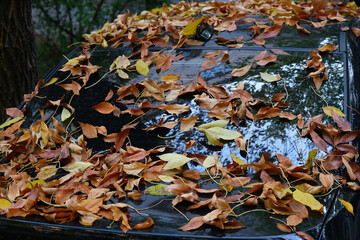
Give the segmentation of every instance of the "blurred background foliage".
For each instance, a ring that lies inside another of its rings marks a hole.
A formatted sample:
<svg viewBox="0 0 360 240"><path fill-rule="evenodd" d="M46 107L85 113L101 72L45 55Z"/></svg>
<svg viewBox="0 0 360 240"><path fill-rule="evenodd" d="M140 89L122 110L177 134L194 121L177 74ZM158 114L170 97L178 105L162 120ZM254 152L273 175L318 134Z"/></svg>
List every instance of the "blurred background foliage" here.
<svg viewBox="0 0 360 240"><path fill-rule="evenodd" d="M107 22L111 22L118 14L129 12L134 13L159 7L161 7L164 3L168 5L178 1L174 0L84 0L32 0L32 13L35 30L35 34L37 58L37 68L39 78L44 77L56 64L59 60L71 50L72 43L80 42L83 40L82 35L101 28Z"/></svg>

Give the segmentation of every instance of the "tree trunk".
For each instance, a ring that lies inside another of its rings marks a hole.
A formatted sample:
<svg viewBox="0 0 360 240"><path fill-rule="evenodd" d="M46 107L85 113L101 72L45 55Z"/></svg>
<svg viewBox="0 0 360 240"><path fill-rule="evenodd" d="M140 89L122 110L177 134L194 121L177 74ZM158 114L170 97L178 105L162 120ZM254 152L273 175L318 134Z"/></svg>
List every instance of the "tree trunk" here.
<svg viewBox="0 0 360 240"><path fill-rule="evenodd" d="M37 79L36 64L36 58L34 36L34 30L31 15L31 0L1 0L0 11L0 120L4 120L6 116L4 109L8 107L16 107L23 99L23 95L32 89Z"/></svg>

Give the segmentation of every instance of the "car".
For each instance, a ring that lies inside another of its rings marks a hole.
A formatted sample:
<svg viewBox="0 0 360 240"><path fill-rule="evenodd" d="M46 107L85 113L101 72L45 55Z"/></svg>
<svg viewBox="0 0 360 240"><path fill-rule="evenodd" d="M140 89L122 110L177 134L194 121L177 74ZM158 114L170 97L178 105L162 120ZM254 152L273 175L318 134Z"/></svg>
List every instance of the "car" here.
<svg viewBox="0 0 360 240"><path fill-rule="evenodd" d="M301 2L297 5L287 2L274 5L256 4L251 1L227 2L180 3L143 12L138 15L123 14L100 30L84 36L85 42L66 56L37 86L34 92L25 96L24 102L8 121L2 125L2 195L4 207L0 221L3 234L31 235L37 238L116 239L312 239L359 239L359 193L352 191L358 189L359 173L356 161L358 145L356 138L359 129L358 112L358 56L357 21L346 21L345 15L358 14L354 5L319 5Z"/></svg>

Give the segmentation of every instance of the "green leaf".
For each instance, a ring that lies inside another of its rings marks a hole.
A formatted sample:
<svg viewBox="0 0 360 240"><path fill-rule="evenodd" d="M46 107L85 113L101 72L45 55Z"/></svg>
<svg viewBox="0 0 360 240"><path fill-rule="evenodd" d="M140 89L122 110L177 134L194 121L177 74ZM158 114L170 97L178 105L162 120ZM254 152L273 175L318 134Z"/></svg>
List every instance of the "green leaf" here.
<svg viewBox="0 0 360 240"><path fill-rule="evenodd" d="M11 125L23 119L22 117L17 117L15 118L14 118L5 122L4 123L0 125L0 129Z"/></svg>
<svg viewBox="0 0 360 240"><path fill-rule="evenodd" d="M5 209L10 206L11 206L11 202L6 199L0 199L0 207L1 209Z"/></svg>
<svg viewBox="0 0 360 240"><path fill-rule="evenodd" d="M265 73L261 72L260 71L260 75L262 79L268 82L270 82L270 83L279 81L281 79L279 75L274 75L264 72Z"/></svg>
<svg viewBox="0 0 360 240"><path fill-rule="evenodd" d="M67 120L71 115L70 111L65 108L63 108L61 115L61 121L63 122Z"/></svg>
<svg viewBox="0 0 360 240"><path fill-rule="evenodd" d="M293 193L293 198L297 201L309 207L313 210L319 211L322 212L323 210L323 205L317 200L315 198L312 194L306 193L296 189Z"/></svg>
<svg viewBox="0 0 360 240"><path fill-rule="evenodd" d="M75 162L75 163L64 166L63 169L65 169L66 171L73 172L77 172L75 173L81 172L88 168L88 167L93 166L93 164L88 162L84 162L78 161L80 162Z"/></svg>
<svg viewBox="0 0 360 240"><path fill-rule="evenodd" d="M190 23L184 28L180 34L183 35L194 35L196 32L197 26L202 22L203 18L202 16L201 18L197 19Z"/></svg>
<svg viewBox="0 0 360 240"><path fill-rule="evenodd" d="M210 134L224 140L232 140L241 136L241 135L239 132L226 129L219 127L213 127L205 130L205 134Z"/></svg>
<svg viewBox="0 0 360 240"><path fill-rule="evenodd" d="M343 204L347 211L348 211L354 215L353 208L352 204L344 200L338 198L339 201Z"/></svg>
<svg viewBox="0 0 360 240"><path fill-rule="evenodd" d="M36 185L37 182L40 186L41 185L45 182L44 181L43 179L38 179L40 180L35 180L31 182L26 184L26 187L30 189L32 189L32 187Z"/></svg>
<svg viewBox="0 0 360 240"><path fill-rule="evenodd" d="M194 158L189 158L183 155L179 154L171 153L166 153L168 154L164 154L157 156L162 160L167 162L167 163L163 169L166 170L177 168L181 167L182 166Z"/></svg>
<svg viewBox="0 0 360 240"><path fill-rule="evenodd" d="M136 64L136 69L139 74L146 76L148 75L149 71L148 65L142 60L141 59L137 61Z"/></svg>
<svg viewBox="0 0 360 240"><path fill-rule="evenodd" d="M175 195L165 190L165 188L169 185L163 184L159 184L152 186L145 189L145 194L148 194L158 196L164 196Z"/></svg>

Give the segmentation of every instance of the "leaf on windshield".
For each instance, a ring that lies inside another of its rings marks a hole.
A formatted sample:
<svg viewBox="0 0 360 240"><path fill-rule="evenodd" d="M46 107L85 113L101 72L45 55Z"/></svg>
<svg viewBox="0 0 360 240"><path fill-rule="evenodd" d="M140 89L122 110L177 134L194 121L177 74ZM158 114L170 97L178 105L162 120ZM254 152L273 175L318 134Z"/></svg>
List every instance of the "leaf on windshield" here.
<svg viewBox="0 0 360 240"><path fill-rule="evenodd" d="M242 136L239 132L226 129L222 128L224 127L228 124L229 120L218 120L213 122L201 125L197 128L199 132L205 133L206 136L210 144L221 146L222 144L220 140L220 139L227 140L233 140Z"/></svg>
<svg viewBox="0 0 360 240"><path fill-rule="evenodd" d="M197 19L190 23L184 28L180 34L183 35L194 35L196 32L197 26L202 22L203 18L202 16L201 18Z"/></svg>
<svg viewBox="0 0 360 240"><path fill-rule="evenodd" d="M268 82L270 82L270 83L279 81L281 78L279 74L275 75L270 74L265 72L260 72L260 75L262 79Z"/></svg>
<svg viewBox="0 0 360 240"><path fill-rule="evenodd" d="M149 71L148 65L142 60L141 59L137 61L136 64L136 69L139 74L146 76L148 75Z"/></svg>

